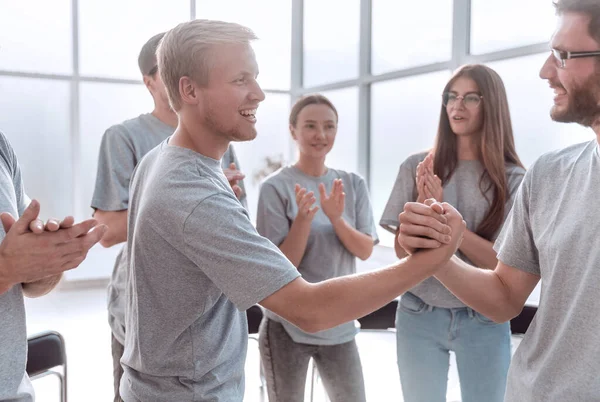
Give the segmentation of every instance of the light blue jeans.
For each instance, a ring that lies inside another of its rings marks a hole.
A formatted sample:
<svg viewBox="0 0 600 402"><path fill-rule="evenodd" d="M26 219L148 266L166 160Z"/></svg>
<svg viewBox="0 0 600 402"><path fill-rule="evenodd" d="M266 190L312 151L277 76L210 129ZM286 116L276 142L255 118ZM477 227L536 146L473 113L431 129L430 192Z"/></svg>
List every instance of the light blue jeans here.
<svg viewBox="0 0 600 402"><path fill-rule="evenodd" d="M507 375L511 357L510 342L510 323L498 324L469 308L441 308L430 306L414 295L408 292L402 296L398 306L396 318L397 340L397 359L403 394L405 402L445 402L446 398L449 366L449 351L455 352L461 388L462 402L503 402Z"/></svg>

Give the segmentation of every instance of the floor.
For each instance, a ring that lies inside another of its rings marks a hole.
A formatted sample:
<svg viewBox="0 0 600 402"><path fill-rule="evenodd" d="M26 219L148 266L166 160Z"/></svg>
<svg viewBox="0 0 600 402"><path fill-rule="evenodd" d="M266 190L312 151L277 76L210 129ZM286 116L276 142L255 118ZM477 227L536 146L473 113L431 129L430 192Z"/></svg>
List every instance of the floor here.
<svg viewBox="0 0 600 402"><path fill-rule="evenodd" d="M26 299L28 331L30 335L47 330L58 330L65 338L69 365L68 380L68 393L70 402L79 402L112 401L112 366L110 350L110 332L106 317L106 293L104 287L96 286L91 288L81 289L60 289L40 299ZM395 332L391 331L364 331L357 336L363 367L368 401L390 401L401 402L402 398L395 360ZM246 365L246 402L266 402L267 398L264 394L260 384L257 342L250 340ZM58 381L54 375L33 381L38 402L58 402ZM454 359L452 359L448 387L448 401L460 401L459 383ZM314 402L326 402L322 386L317 382L314 392ZM310 384L307 383L306 401L310 401Z"/></svg>

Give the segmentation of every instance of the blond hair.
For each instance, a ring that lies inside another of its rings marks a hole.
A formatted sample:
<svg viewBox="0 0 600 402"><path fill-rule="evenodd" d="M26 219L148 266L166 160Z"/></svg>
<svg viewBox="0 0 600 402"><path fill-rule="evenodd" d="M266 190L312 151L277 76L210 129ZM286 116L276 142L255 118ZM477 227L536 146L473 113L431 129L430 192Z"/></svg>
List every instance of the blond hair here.
<svg viewBox="0 0 600 402"><path fill-rule="evenodd" d="M211 51L214 46L233 44L248 44L257 38L253 31L239 24L221 21L197 19L192 21L181 23L166 33L157 50L157 58L160 75L165 87L172 108L176 111L181 108L181 97L179 91L179 83L182 77L189 77L199 85L203 86L207 84L211 62Z"/></svg>

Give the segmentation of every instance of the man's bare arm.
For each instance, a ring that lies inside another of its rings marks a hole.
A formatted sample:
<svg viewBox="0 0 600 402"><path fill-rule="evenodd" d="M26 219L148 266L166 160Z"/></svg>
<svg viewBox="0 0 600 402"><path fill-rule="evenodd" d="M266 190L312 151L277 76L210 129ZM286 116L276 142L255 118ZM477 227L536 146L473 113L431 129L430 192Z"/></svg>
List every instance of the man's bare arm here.
<svg viewBox="0 0 600 402"><path fill-rule="evenodd" d="M127 210L115 211L106 211L97 209L94 214L94 218L101 224L105 224L108 228L100 243L102 246L107 248L120 243L127 241Z"/></svg>

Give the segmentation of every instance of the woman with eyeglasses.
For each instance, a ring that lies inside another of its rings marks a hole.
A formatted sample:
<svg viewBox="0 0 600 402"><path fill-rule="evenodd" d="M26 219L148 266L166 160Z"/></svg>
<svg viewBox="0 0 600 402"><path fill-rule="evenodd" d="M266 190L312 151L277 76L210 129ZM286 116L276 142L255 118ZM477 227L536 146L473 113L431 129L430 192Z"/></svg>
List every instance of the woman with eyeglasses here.
<svg viewBox="0 0 600 402"><path fill-rule="evenodd" d="M259 196L257 220L257 231L279 247L307 281L314 283L356 272L356 257L367 260L378 240L366 183L359 175L325 166L326 157L334 145L338 126L338 115L335 107L326 97L316 94L300 98L292 108L289 119L289 129L299 151L296 163L282 168L270 176L262 183ZM265 371L269 400L273 402L303 402L308 365L311 357L317 366L329 398L333 402L361 402L366 400L361 363L355 339L359 329L355 322L348 322L328 330L312 333L305 332L268 310L259 330L261 359Z"/></svg>
<svg viewBox="0 0 600 402"><path fill-rule="evenodd" d="M444 88L437 137L432 151L411 155L401 164L394 186L380 222L381 226L394 233L412 228L399 227L398 217L406 202L422 202L430 198L450 203L459 210L468 225L456 256L469 263L482 269L494 269L497 263L496 254L492 246L511 207L513 198L523 178L525 170L515 150L511 121L505 88L501 79L495 71L483 65L467 65L458 69ZM432 276L401 296L396 317L397 359L403 393L405 402L439 402L446 401L450 351L455 352L463 402L503 402L506 378L511 356L509 322L498 324L466 306ZM406 257L406 252L395 241L395 251L399 258Z"/></svg>

